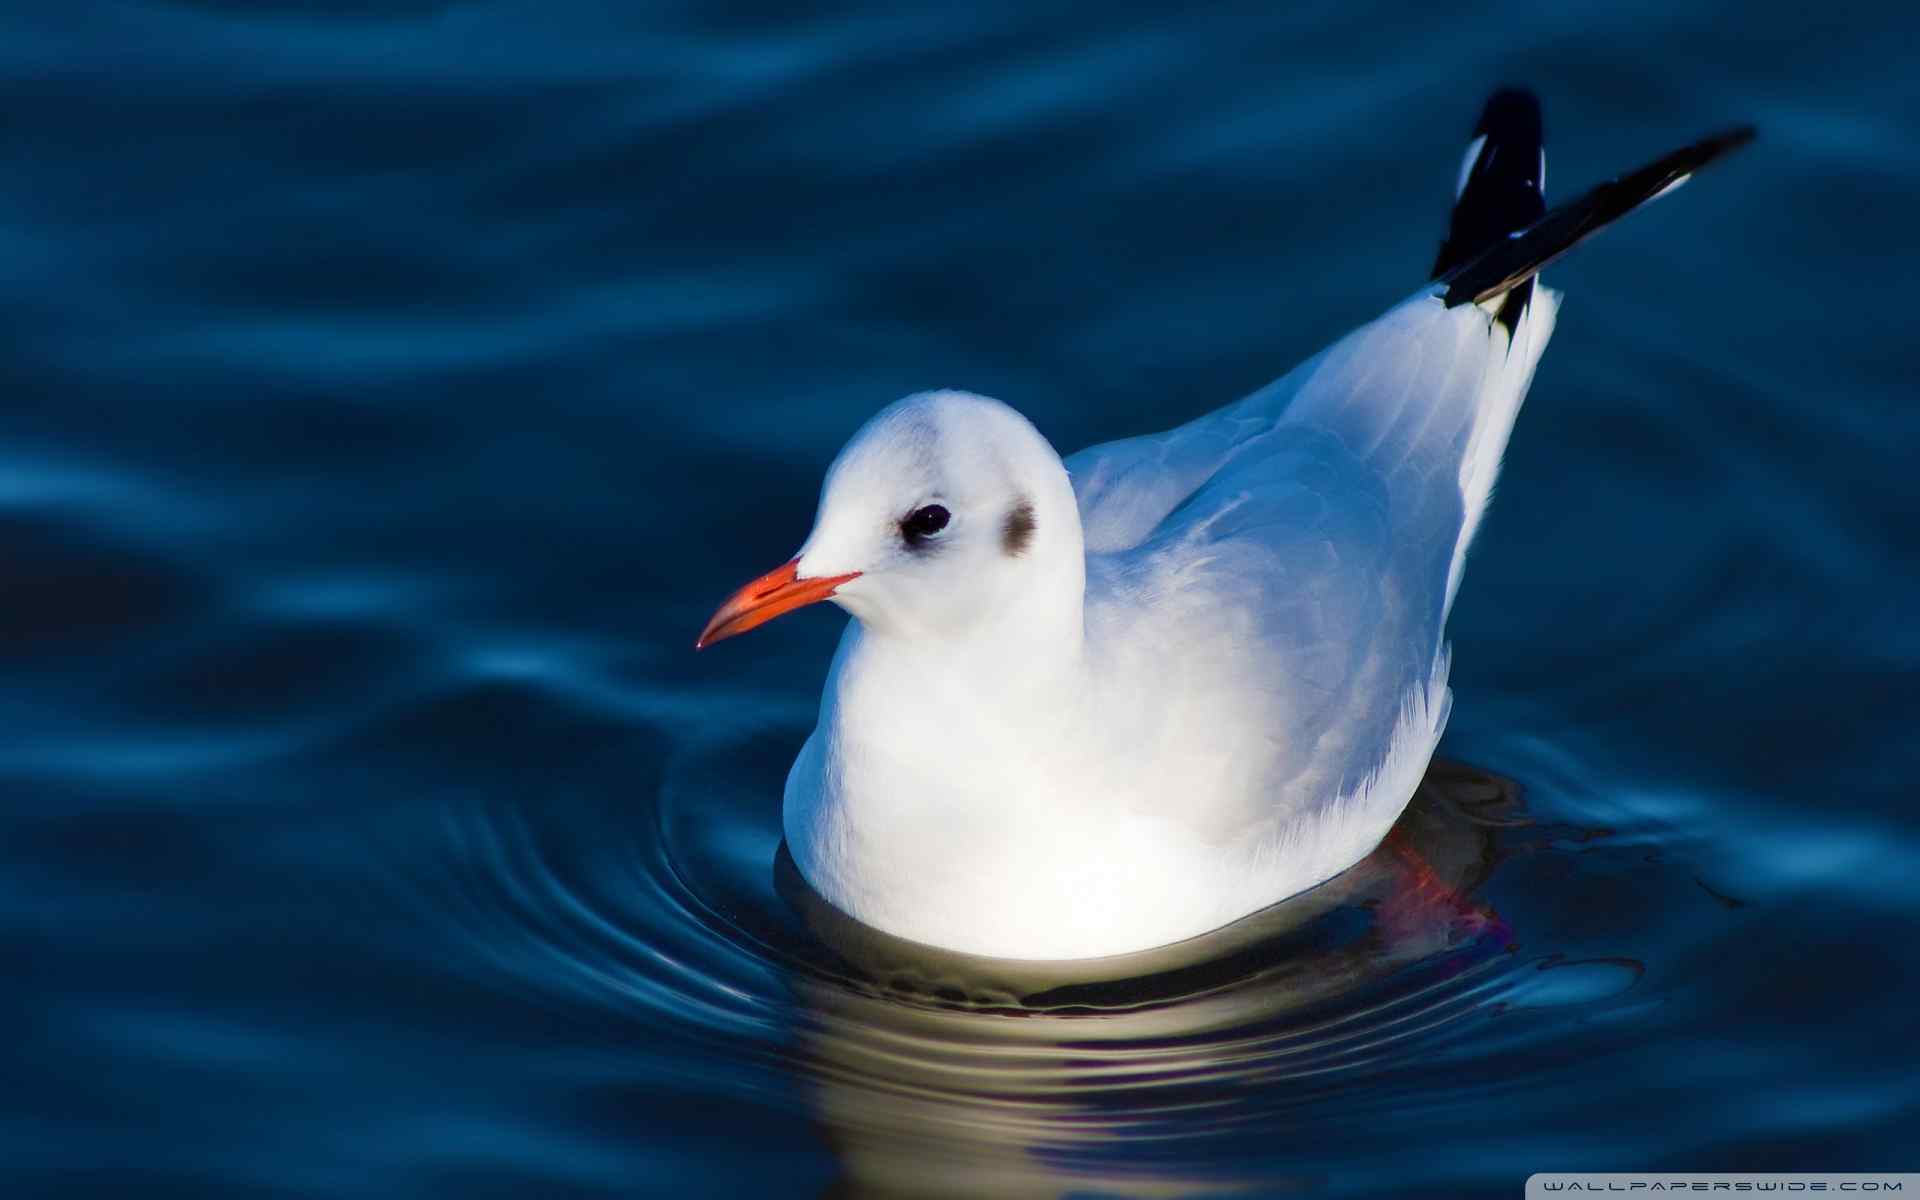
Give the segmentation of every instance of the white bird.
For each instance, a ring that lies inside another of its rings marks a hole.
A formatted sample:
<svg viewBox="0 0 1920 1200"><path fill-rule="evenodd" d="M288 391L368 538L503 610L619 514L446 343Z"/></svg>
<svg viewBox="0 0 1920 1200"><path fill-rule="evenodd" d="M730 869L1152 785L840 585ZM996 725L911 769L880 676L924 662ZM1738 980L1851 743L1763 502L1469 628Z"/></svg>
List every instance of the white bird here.
<svg viewBox="0 0 1920 1200"><path fill-rule="evenodd" d="M1203 934L1327 880L1364 858L1392 826L1420 782L1450 710L1445 620L1517 412L1554 325L1559 297L1532 282L1544 262L1752 136L1743 128L1700 141L1547 214L1539 107L1531 94L1504 90L1489 102L1464 159L1449 231L1429 285L1259 392L1169 432L1091 447L1064 461L1029 421L1001 402L953 390L910 396L881 411L856 434L828 470L812 531L794 558L730 597L700 636L702 647L824 598L852 614L827 680L817 723L786 780L783 831L801 874L832 905L882 932L947 949L1008 959L1074 959L1140 951Z"/></svg>

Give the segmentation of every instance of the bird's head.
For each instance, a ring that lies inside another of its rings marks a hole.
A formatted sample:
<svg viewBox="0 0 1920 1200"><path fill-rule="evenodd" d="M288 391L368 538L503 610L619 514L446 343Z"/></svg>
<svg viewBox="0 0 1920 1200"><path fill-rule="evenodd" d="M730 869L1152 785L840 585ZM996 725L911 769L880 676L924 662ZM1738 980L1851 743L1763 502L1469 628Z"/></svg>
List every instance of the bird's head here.
<svg viewBox="0 0 1920 1200"><path fill-rule="evenodd" d="M793 560L741 588L717 611L696 643L703 648L807 604L830 599L878 634L908 637L956 637L1055 603L1067 589L1077 616L1085 577L1080 528L1070 485L1057 453L1027 420L1003 403L962 392L934 392L908 397L881 411L854 436L828 470L811 533Z"/></svg>

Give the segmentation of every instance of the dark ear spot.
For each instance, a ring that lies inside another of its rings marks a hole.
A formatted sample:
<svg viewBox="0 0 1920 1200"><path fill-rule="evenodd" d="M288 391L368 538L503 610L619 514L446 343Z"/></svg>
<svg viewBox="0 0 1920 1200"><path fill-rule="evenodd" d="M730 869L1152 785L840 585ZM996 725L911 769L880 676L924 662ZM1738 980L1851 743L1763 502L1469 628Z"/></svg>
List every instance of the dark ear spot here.
<svg viewBox="0 0 1920 1200"><path fill-rule="evenodd" d="M1009 557L1020 557L1027 550L1036 527L1035 511L1031 502L1021 498L1008 513L1003 524L1002 539L1003 550Z"/></svg>

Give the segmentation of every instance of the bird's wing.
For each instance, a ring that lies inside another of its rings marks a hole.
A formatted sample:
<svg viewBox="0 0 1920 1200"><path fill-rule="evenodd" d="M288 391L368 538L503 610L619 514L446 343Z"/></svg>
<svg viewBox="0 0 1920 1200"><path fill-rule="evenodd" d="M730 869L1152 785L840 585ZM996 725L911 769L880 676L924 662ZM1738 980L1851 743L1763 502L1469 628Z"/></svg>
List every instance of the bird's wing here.
<svg viewBox="0 0 1920 1200"><path fill-rule="evenodd" d="M1118 669L1154 681L1140 725L1195 747L1219 740L1219 754L1180 755L1189 788L1251 799L1245 811L1208 810L1217 837L1336 804L1360 804L1386 761L1418 740L1423 764L1445 712L1443 622L1462 553L1553 316L1555 297L1541 288L1512 333L1478 306L1449 309L1432 293L1414 297L1248 399L1167 434L1095 448L1069 460L1089 536L1089 620L1122 655ZM1195 762L1212 762L1219 778L1191 779ZM1250 733L1271 750L1249 755ZM1420 721L1408 723L1410 705L1422 706Z"/></svg>
<svg viewBox="0 0 1920 1200"><path fill-rule="evenodd" d="M1435 594L1441 608L1457 582L1457 561L1491 489L1512 423L1553 324L1558 296L1542 289L1509 336L1508 328L1477 306L1447 307L1431 287L1347 336L1276 382L1245 399L1166 433L1094 446L1067 459L1090 555L1125 553L1163 535L1168 521L1200 520L1209 496L1219 497L1226 478L1249 480L1247 460L1270 462L1264 486L1281 485L1286 456L1275 457L1276 435L1287 428L1329 433L1387 493L1393 518L1396 569L1431 576L1430 564L1404 552L1437 549L1448 567Z"/></svg>
<svg viewBox="0 0 1920 1200"><path fill-rule="evenodd" d="M1104 660L1118 675L1111 693L1134 698L1119 721L1136 723L1143 760L1179 762L1182 779L1167 781L1174 794L1259 797L1244 813L1208 808L1211 836L1230 837L1244 824L1289 811L1292 785L1348 759L1329 739L1380 749L1391 729L1371 717L1387 718L1412 671L1417 651L1384 634L1398 588L1391 574L1393 550L1389 500L1382 479L1329 433L1300 427L1273 427L1247 440L1140 542L1124 550L1089 556L1089 632L1105 647ZM1141 745L1140 738L1166 739L1166 753ZM1328 779L1329 789L1301 788L1326 799L1339 779Z"/></svg>
<svg viewBox="0 0 1920 1200"><path fill-rule="evenodd" d="M1446 718L1444 622L1516 416L1555 323L1559 297L1534 281L1539 268L1585 237L1752 138L1752 129L1736 129L1681 149L1550 212L1544 212L1544 160L1537 99L1505 90L1490 99L1462 164L1453 215L1429 286L1255 395L1165 434L1097 446L1068 459L1089 551L1088 634L1104 638L1125 702L1109 706L1141 738L1141 752L1113 769L1139 773L1166 761L1169 775L1135 791L1158 796L1205 793L1242 799L1238 805L1199 806L1193 817L1217 840L1269 829L1253 840L1255 863L1310 886L1370 850L1416 786Z"/></svg>
<svg viewBox="0 0 1920 1200"><path fill-rule="evenodd" d="M1108 644L1134 647L1124 667L1148 718L1122 708L1117 717L1179 737L1181 784L1243 801L1203 809L1208 836L1225 840L1270 829L1308 841L1275 849L1282 858L1343 865L1370 848L1410 793L1445 721L1444 623L1464 555L1536 362L1551 330L1558 300L1523 276L1481 305L1448 306L1447 286L1544 213L1538 101L1523 92L1499 92L1490 100L1465 157L1448 232L1433 271L1437 281L1258 393L1163 435L1095 447L1068 460L1089 549L1090 633L1132 624Z"/></svg>

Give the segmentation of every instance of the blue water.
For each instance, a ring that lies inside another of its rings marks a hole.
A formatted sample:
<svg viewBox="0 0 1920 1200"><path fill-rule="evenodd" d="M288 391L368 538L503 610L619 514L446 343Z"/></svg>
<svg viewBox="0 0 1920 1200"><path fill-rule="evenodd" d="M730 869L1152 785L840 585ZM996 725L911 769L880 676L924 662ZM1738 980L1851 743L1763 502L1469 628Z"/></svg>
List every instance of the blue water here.
<svg viewBox="0 0 1920 1200"><path fill-rule="evenodd" d="M1514 1195L1536 1169L1913 1169L1920 1128L1913 1022L1919 980L1920 399L1914 386L1914 214L1920 211L1920 22L1903 5L1285 6L835 6L79 1L0 14L0 666L0 1191L9 1196L694 1196L934 1193ZM1515 79L1543 93L1559 196L1728 122L1756 120L1763 140L1554 269L1567 300L1457 602L1451 760L1382 851L1252 949L1198 971L1047 987L916 961L836 928L776 875L779 782L811 719L839 618L817 610L696 656L690 642L718 599L798 545L824 464L864 417L901 393L951 384L1009 399L1063 449L1172 425L1259 385L1415 287L1439 237L1459 151L1486 90Z"/></svg>

